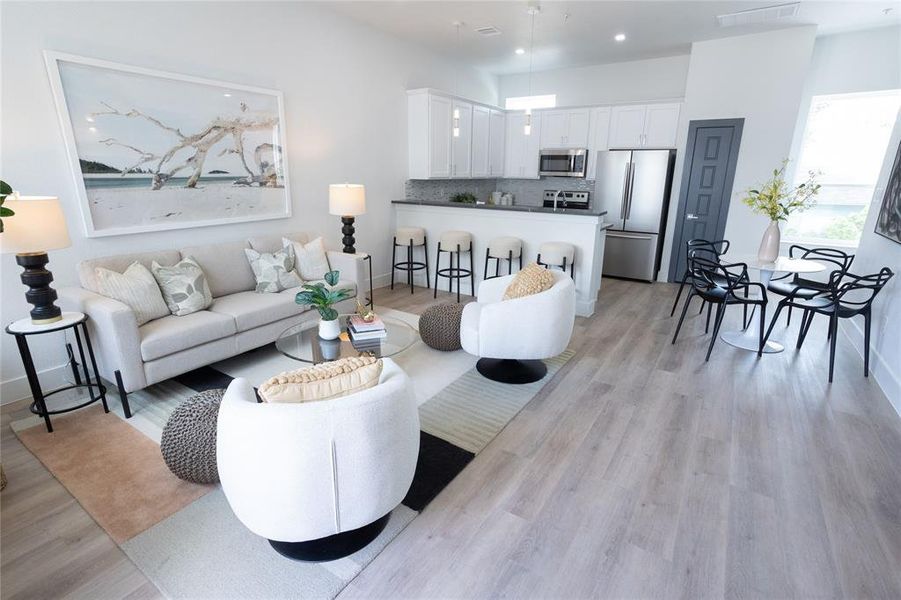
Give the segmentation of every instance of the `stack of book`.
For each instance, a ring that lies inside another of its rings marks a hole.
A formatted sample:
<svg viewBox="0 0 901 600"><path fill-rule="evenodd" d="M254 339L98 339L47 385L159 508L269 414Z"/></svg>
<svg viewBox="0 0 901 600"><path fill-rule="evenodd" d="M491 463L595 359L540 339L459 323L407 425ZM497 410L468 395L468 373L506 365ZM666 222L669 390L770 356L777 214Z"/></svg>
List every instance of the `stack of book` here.
<svg viewBox="0 0 901 600"><path fill-rule="evenodd" d="M353 315L348 320L348 331L352 344L358 348L364 346L379 346L382 339L387 338L387 332L383 321L377 316L371 321L367 322L357 315Z"/></svg>

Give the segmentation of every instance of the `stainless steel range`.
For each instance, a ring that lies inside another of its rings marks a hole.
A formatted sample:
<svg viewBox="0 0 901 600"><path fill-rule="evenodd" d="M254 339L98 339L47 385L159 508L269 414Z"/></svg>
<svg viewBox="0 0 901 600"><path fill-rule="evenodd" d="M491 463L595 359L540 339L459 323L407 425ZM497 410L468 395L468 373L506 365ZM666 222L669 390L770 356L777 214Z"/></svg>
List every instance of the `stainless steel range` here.
<svg viewBox="0 0 901 600"><path fill-rule="evenodd" d="M543 197L543 207L548 208L571 209L579 209L586 210L590 208L590 192L580 191L545 190Z"/></svg>

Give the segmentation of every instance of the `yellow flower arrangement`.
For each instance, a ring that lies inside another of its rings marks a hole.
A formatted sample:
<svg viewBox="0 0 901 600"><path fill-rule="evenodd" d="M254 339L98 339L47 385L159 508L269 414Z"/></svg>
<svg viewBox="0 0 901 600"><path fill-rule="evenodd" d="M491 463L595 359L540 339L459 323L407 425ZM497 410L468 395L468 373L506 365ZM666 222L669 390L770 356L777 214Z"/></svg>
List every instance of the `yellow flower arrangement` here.
<svg viewBox="0 0 901 600"><path fill-rule="evenodd" d="M807 180L795 187L791 187L785 180L785 170L789 160L784 159L780 168L774 170L772 178L765 183L759 189L749 189L741 200L756 213L766 215L773 221L786 221L791 213L806 211L817 203L815 198L821 187L815 180L819 173L809 171Z"/></svg>

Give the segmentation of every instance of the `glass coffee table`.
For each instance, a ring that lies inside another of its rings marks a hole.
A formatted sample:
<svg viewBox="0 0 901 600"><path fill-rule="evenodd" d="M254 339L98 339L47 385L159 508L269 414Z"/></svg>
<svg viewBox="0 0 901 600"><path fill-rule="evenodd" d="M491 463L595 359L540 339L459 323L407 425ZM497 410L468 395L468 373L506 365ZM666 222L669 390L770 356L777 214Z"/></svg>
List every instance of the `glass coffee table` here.
<svg viewBox="0 0 901 600"><path fill-rule="evenodd" d="M367 354L382 358L396 355L413 345L419 338L419 333L415 328L403 321L389 317L380 316L386 327L387 337L379 339L352 343L347 332L347 319L354 315L342 314L339 318L342 325L342 334L336 340L324 340L318 336L318 319L290 327L281 333L275 343L278 351L288 357L299 361L317 364L347 357L354 357Z"/></svg>

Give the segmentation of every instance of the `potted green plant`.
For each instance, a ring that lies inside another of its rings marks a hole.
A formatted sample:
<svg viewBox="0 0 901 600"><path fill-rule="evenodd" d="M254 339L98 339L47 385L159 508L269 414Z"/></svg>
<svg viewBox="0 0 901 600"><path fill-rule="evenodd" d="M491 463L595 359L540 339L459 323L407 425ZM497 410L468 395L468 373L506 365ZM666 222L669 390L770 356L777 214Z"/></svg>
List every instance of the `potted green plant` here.
<svg viewBox="0 0 901 600"><path fill-rule="evenodd" d="M339 278L339 271L334 270L325 274L324 279L326 283L319 282L305 284L295 297L295 302L300 305L309 305L314 307L319 313L321 317L319 324L319 335L322 339L329 340L336 339L342 331L338 320L339 314L332 306L337 303L348 298L351 294L346 290L330 289L337 285Z"/></svg>
<svg viewBox="0 0 901 600"><path fill-rule="evenodd" d="M785 170L789 160L784 159L780 168L774 169L773 176L758 189L749 189L741 200L755 212L769 217L770 223L765 232L758 253L758 258L765 262L773 262L778 258L781 239L779 223L787 220L791 214L804 211L814 206L816 202L815 198L821 187L816 181L817 173L810 171L806 180L797 186L790 186L785 179Z"/></svg>
<svg viewBox="0 0 901 600"><path fill-rule="evenodd" d="M10 196L14 194L12 187L4 181L0 180L0 233L3 233L3 224L2 219L14 216L14 211L4 206L3 205L8 196Z"/></svg>
<svg viewBox="0 0 901 600"><path fill-rule="evenodd" d="M469 204L477 204L477 199L475 195L469 192L464 192L453 195L450 201L456 203Z"/></svg>

